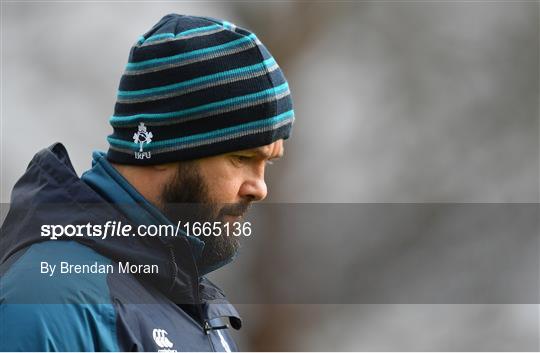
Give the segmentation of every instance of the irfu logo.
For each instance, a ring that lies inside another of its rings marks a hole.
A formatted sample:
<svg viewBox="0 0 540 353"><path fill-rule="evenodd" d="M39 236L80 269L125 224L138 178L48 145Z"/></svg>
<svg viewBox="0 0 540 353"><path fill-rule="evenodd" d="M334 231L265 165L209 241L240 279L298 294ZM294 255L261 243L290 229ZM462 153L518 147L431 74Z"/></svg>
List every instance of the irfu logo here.
<svg viewBox="0 0 540 353"><path fill-rule="evenodd" d="M140 147L139 150L134 152L135 159L143 159L152 157L150 151L143 152L143 145L151 142L153 137L152 132L147 131L146 126L141 122L138 126L138 131L133 135L133 139L135 143L139 144Z"/></svg>

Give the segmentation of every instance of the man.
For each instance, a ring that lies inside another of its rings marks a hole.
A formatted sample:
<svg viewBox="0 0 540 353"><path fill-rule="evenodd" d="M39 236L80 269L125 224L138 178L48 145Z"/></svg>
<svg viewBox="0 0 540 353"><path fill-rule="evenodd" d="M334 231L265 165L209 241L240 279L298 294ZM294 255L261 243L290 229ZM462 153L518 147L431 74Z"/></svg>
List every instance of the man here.
<svg viewBox="0 0 540 353"><path fill-rule="evenodd" d="M183 351L236 351L228 327L240 328L240 317L219 289L203 276L231 261L238 247L239 237L225 236L227 227L240 224L243 216L251 203L265 198L267 191L264 179L266 162L284 155L283 140L289 137L294 117L288 85L276 62L254 34L228 22L210 18L170 14L163 18L133 45L125 72L121 79L114 115L109 119L114 133L108 137L110 147L107 153L94 152L91 169L78 178L64 147L58 143L37 153L12 191L12 204L1 233L0 349L14 351ZM222 236L194 237L187 227L174 236L146 236L142 233L119 234L120 225L138 229L142 226L176 225L178 221L217 224Z"/></svg>

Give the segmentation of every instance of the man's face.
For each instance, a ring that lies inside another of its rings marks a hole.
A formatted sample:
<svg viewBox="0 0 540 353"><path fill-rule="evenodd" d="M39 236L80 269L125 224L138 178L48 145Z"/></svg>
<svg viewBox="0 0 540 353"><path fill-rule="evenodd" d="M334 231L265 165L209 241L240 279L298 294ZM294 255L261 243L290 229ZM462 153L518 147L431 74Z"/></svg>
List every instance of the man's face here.
<svg viewBox="0 0 540 353"><path fill-rule="evenodd" d="M273 160L281 157L284 153L283 140L279 140L271 144L264 146L180 163L176 174L169 184L165 186L161 198L164 202L164 213L174 222L178 220L194 222L226 222L230 223L240 221L252 202L263 200L267 194L267 189L264 178L266 165ZM239 246L238 237L230 236L211 236L201 238L205 243L203 254L202 265L212 265L218 263L231 256L236 252Z"/></svg>

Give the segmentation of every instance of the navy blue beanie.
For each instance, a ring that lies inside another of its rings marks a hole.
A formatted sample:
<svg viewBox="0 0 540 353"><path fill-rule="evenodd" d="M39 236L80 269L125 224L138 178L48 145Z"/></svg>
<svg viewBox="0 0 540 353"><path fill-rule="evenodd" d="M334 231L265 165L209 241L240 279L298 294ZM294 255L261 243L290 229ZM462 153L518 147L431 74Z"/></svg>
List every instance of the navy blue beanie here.
<svg viewBox="0 0 540 353"><path fill-rule="evenodd" d="M127 66L120 82L114 113L110 120L114 133L107 138L110 145L107 155L109 161L124 164L147 165L194 159L266 145L280 139L286 139L290 136L294 115L288 84L281 70L269 52L253 33L226 21L211 18L169 14L164 17L135 43L131 49Z"/></svg>

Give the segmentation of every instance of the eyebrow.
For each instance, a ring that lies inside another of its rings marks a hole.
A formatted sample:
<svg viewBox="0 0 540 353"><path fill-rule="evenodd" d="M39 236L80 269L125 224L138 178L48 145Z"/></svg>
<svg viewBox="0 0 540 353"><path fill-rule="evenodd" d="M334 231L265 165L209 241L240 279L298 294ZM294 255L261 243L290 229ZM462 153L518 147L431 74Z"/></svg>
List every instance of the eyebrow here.
<svg viewBox="0 0 540 353"><path fill-rule="evenodd" d="M272 155L263 151L262 149L257 148L255 149L248 150L245 152L251 152L257 155L262 158L271 160L272 159L277 159L282 157L283 155L283 148L280 154L276 155Z"/></svg>

